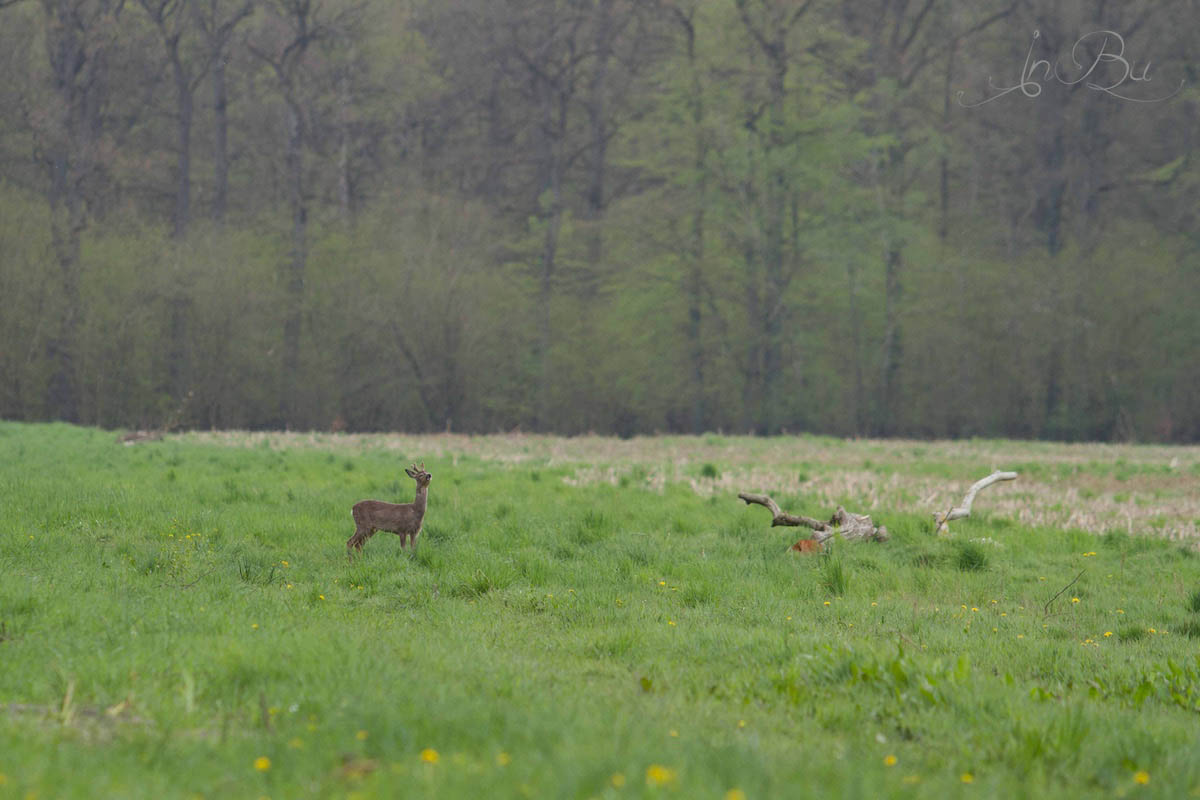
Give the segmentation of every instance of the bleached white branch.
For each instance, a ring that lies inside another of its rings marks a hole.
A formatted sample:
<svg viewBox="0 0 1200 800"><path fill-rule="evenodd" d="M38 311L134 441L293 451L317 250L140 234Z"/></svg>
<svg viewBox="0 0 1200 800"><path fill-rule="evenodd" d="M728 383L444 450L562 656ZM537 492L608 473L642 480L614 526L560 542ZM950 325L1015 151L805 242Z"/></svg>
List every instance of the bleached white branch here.
<svg viewBox="0 0 1200 800"><path fill-rule="evenodd" d="M973 484L968 490L960 506L952 508L946 512L933 512L936 533L948 533L948 522L959 519L969 517L974 499L979 491L998 482L1015 480L1019 475L1015 472L1003 472L997 471Z"/></svg>

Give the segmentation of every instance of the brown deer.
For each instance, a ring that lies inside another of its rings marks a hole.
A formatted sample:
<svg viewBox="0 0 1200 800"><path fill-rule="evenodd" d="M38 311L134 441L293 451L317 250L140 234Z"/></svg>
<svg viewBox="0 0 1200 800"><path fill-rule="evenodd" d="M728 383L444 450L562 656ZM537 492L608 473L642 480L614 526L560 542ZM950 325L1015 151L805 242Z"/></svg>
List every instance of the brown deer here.
<svg viewBox="0 0 1200 800"><path fill-rule="evenodd" d="M404 472L416 481L415 501L405 504L396 504L374 500L359 501L352 508L352 515L356 524L356 531L347 542L347 548L351 556L356 551L361 551L365 542L379 530L393 532L400 536L402 549L406 542L415 549L417 538L421 530L426 507L428 486L433 475L425 471L423 461L419 467L414 464Z"/></svg>

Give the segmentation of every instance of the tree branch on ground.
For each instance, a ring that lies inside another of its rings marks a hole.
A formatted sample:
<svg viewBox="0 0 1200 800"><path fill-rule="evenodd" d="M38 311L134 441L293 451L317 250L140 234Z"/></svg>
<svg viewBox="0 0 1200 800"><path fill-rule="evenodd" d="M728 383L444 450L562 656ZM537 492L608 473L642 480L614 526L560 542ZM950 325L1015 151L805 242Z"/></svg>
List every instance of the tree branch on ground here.
<svg viewBox="0 0 1200 800"><path fill-rule="evenodd" d="M828 521L822 521L810 517L794 515L782 511L776 502L768 496L743 492L738 494L738 498L749 504L759 504L767 508L773 515L771 526L796 526L810 528L813 532L812 540L820 544L839 533L843 539L850 540L865 539L875 541L885 541L890 537L885 526L875 526L869 516L850 513L840 505ZM807 550L812 548L800 547L798 542L792 549Z"/></svg>
<svg viewBox="0 0 1200 800"><path fill-rule="evenodd" d="M948 522L954 520L969 517L972 504L978 492L997 482L1015 480L1019 475L1014 472L1001 472L997 471L978 481L969 488L960 506L952 508L943 513L934 512L935 533L949 533Z"/></svg>

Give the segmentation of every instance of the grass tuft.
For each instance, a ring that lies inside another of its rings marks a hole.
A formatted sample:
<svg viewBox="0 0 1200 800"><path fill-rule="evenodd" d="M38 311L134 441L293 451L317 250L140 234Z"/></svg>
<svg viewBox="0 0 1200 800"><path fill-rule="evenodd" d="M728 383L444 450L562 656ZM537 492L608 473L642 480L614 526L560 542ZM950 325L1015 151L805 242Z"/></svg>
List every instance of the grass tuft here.
<svg viewBox="0 0 1200 800"><path fill-rule="evenodd" d="M987 569L989 558L988 554L980 544L973 542L956 542L955 547L955 564L959 570L967 572L977 572Z"/></svg>

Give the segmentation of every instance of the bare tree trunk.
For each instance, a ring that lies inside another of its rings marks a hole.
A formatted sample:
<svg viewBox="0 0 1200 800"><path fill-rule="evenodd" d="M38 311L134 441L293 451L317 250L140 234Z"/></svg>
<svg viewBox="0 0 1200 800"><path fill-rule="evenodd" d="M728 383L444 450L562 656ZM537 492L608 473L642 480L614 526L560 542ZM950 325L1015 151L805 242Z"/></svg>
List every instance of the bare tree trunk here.
<svg viewBox="0 0 1200 800"><path fill-rule="evenodd" d="M351 113L352 101L350 81L351 68L348 64L342 70L338 78L338 167L337 171L338 187L338 207L343 222L350 222L353 216L352 201L351 160L350 152L351 146Z"/></svg>
<svg viewBox="0 0 1200 800"><path fill-rule="evenodd" d="M705 353L703 338L703 304L705 285L704 269L706 216L708 140L704 132L705 106L696 51L696 32L695 17L698 6L693 4L687 11L673 4L670 8L684 33L685 53L689 75L687 102L690 109L693 132L693 166L695 177L690 199L693 205L687 254L689 262L681 283L686 303L685 334L690 402L690 431L698 434L707 428Z"/></svg>
<svg viewBox="0 0 1200 800"><path fill-rule="evenodd" d="M212 72L212 96L214 119L214 195L211 216L218 222L224 222L227 213L229 173L228 144L228 103L226 81L226 54L224 45L218 45L215 51Z"/></svg>
<svg viewBox="0 0 1200 800"><path fill-rule="evenodd" d="M46 411L54 418L76 422L81 420L81 396L78 372L79 327L82 319L81 280L81 238L87 222L84 183L94 167L102 101L106 22L120 13L105 2L84 6L64 0L42 0L47 26L46 45L53 83L53 111L35 133L49 175L48 190L52 247L58 267L56 294L61 301L60 325L47 339L46 352L52 371L47 388Z"/></svg>
<svg viewBox="0 0 1200 800"><path fill-rule="evenodd" d="M173 227L173 234L176 239L181 239L185 235L190 219L190 188L191 136L193 120L194 94L191 82L178 52L178 39L174 40L173 47L169 52L177 95L177 181Z"/></svg>
<svg viewBox="0 0 1200 800"><path fill-rule="evenodd" d="M761 245L755 246L753 234L746 248L758 250L758 270L751 268L756 261L747 261L747 292L751 324L755 329L757 363L751 370L757 381L754 432L765 435L778 432L783 424L781 384L783 361L783 334L787 309L786 291L797 256L798 238L785 236L785 225L790 210L795 221L796 215L786 162L782 155L788 147L787 92L786 79L792 62L787 39L812 3L764 3L757 24L746 0L735 0L744 28L756 43L767 67L767 95L765 101L765 133L756 129L757 122L750 122L763 163L762 188L758 210L761 215Z"/></svg>
<svg viewBox="0 0 1200 800"><path fill-rule="evenodd" d="M304 189L302 146L303 142L301 114L295 98L288 98L286 125L287 130L285 160L288 182L288 198L292 217L291 246L285 274L286 297L284 321L282 407L285 423L290 425L298 423L297 391L299 387L300 345L304 299L307 252L307 207Z"/></svg>
<svg viewBox="0 0 1200 800"><path fill-rule="evenodd" d="M597 30L595 36L595 64L590 81L587 108L590 144L589 174L586 195L587 218L592 224L588 239L588 262L594 276L602 258L603 248L603 237L600 223L606 206L605 185L609 131L607 116L607 101L609 62L612 54L612 12L613 0L599 0L597 11Z"/></svg>
<svg viewBox="0 0 1200 800"><path fill-rule="evenodd" d="M885 260L885 327L882 345L881 378L878 435L891 436L895 429L895 407L899 392L899 373L902 356L902 344L899 311L902 288L900 276L902 265L902 255L898 246L894 243L887 250Z"/></svg>
<svg viewBox="0 0 1200 800"><path fill-rule="evenodd" d="M220 12L221 0L190 0L194 18L204 35L211 72L212 100L214 119L213 165L214 173L214 195L211 213L213 220L223 222L227 213L229 170L228 141L228 105L226 68L229 56L229 42L237 26L253 12L254 0L242 0L234 12L226 19L222 20Z"/></svg>
<svg viewBox="0 0 1200 800"><path fill-rule="evenodd" d="M543 241L538 284L538 349L537 358L539 370L534 427L543 431L548 426L551 382L550 349L552 342L552 305L557 264L557 254L563 214L563 137L565 137L568 107L565 87L557 87L546 76L534 76L541 103L542 121L540 137L540 164L541 178L538 183L543 189L539 202L539 214L544 224Z"/></svg>

